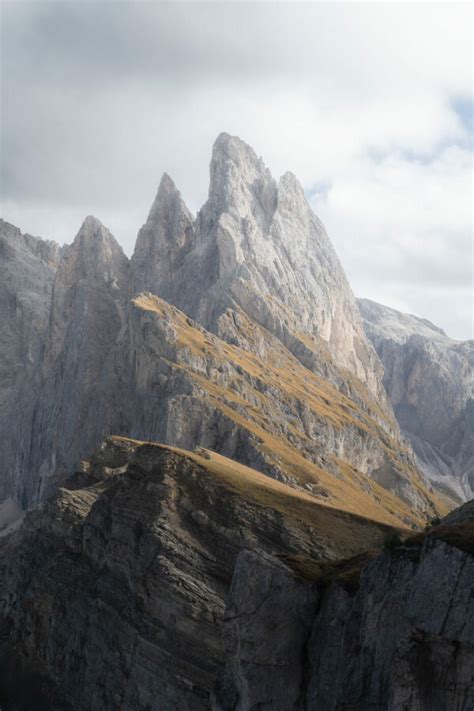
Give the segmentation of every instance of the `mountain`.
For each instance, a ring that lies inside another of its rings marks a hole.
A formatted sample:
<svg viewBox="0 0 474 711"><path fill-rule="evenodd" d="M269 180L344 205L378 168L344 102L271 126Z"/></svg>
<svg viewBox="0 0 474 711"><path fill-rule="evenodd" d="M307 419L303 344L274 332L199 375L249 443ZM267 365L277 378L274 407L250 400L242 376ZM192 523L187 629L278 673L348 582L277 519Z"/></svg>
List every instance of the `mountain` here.
<svg viewBox="0 0 474 711"><path fill-rule="evenodd" d="M373 349L365 336L355 301L338 259L322 224L310 209L301 186L291 173L286 173L277 183L253 149L237 138L224 133L216 139L211 159L209 196L194 222L179 193L169 177L164 175L147 221L139 234L131 265L132 278L136 292L149 291L172 303L208 329L226 338L232 337L233 324L221 318L229 310L242 311L251 319L277 337L292 352L302 348L308 338L323 339L337 365L348 369L360 378L378 398L384 397L380 382L382 371ZM243 341L244 335L240 332L234 337Z"/></svg>
<svg viewBox="0 0 474 711"><path fill-rule="evenodd" d="M356 302L326 232L291 173L276 181L252 149L237 138L221 133L213 147L208 200L194 219L169 175L165 173L130 260L101 221L87 216L71 245L63 247L24 234L8 223L0 222L0 617L0 707L9 711L154 710L237 711L271 707L274 711L443 709L473 707L473 502L449 513L458 489L430 485L414 452L398 424L390 400L406 432L396 393L402 393L410 362L416 366L405 387L427 442L430 430L450 422L452 457L461 464L468 457L466 352L429 324L389 315L368 326L367 310L384 308ZM428 424L428 408L444 412ZM417 366L420 340L427 352ZM447 403L432 398L437 387ZM407 345L414 348L411 360L404 357Z"/></svg>
<svg viewBox="0 0 474 711"><path fill-rule="evenodd" d="M140 230L132 260L128 260L113 236L96 218L87 217L72 243L48 263L48 291L40 280L36 297L44 312L29 368L16 382L9 397L21 403L19 392L26 392L28 418L9 419L6 407L3 432L8 454L2 494L26 508L45 499L67 476L77 461L90 454L104 437L115 434L187 448L206 447L314 496L317 501L396 525L415 526L448 510L450 502L434 494L416 467L414 456L403 440L382 385L382 366L364 331L356 302L322 224L311 211L295 178L287 173L277 184L251 148L238 139L222 133L215 143L211 162L209 198L194 220L169 176L164 174L145 226ZM18 287L22 289L24 265L16 251L12 258ZM25 238L4 222L4 232L13 231L20 244ZM11 381L9 365L3 381Z"/></svg>
<svg viewBox="0 0 474 711"><path fill-rule="evenodd" d="M436 488L462 500L471 498L474 494L474 341L456 341L446 336L443 331L424 319L405 314L361 298L358 302L367 335L371 340L384 366L384 383L399 424L411 443L421 467Z"/></svg>
<svg viewBox="0 0 474 711"><path fill-rule="evenodd" d="M150 709L236 710L267 706L278 711L355 708L360 709L468 709L472 704L472 679L474 642L472 580L474 574L472 506L457 511L431 532L416 535L317 503L314 497L207 450L192 451L115 437L103 442L90 460L80 462L72 478L42 506L27 514L22 527L0 541L0 700L7 709L144 711Z"/></svg>

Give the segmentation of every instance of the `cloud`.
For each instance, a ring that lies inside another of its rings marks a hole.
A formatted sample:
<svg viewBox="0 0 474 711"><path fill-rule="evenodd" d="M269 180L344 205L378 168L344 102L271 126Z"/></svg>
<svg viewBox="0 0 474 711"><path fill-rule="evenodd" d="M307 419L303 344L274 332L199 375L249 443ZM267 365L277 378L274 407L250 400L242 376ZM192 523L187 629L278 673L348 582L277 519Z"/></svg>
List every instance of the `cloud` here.
<svg viewBox="0 0 474 711"><path fill-rule="evenodd" d="M470 6L466 4L254 3L40 2L2 3L2 186L4 216L26 231L70 242L85 214L95 213L116 235L130 253L138 229L144 221L163 170L171 174L194 212L206 200L211 143L222 129L241 136L262 155L276 177L289 169L299 176L316 211L325 222L356 292L431 318L455 336L468 336L472 318L466 305L472 277L470 258L471 223L472 93Z"/></svg>

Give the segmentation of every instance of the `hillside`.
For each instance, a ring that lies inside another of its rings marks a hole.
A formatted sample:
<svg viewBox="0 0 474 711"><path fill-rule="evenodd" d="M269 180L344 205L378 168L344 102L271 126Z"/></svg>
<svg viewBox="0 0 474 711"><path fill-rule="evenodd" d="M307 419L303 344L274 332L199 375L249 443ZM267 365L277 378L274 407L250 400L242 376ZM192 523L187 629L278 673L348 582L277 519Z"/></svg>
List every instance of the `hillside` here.
<svg viewBox="0 0 474 711"><path fill-rule="evenodd" d="M91 459L80 462L72 476L47 503L27 514L22 526L0 540L0 699L7 709L22 697L43 711L95 711L118 708L130 711L160 708L201 710L234 708L238 700L271 698L276 711L315 709L337 676L350 668L350 651L340 645L324 647L325 661L316 675L312 671L331 627L335 642L340 637L346 620L351 633L346 645L356 645L357 628L352 621L372 585L382 605L380 623L396 630L406 595L411 600L407 615L421 614L442 576L464 567L467 581L473 558L457 549L460 528L469 511L446 523L454 527L457 538L445 544L435 538L417 565L423 540L413 539L409 553L377 554L398 529L316 502L314 498L229 459L201 449L195 452L113 436L101 445ZM442 647L444 661L451 660L451 634L457 645L458 672L449 672L447 698L455 700L465 693L469 666L469 629L459 637L451 615L444 630L429 629L419 616L425 647ZM384 676L396 634L378 654L374 673ZM416 679L406 682L412 694L425 693ZM467 589L460 577L457 595L462 607ZM364 649L375 643L368 623ZM412 531L399 529L397 534L411 541ZM362 693L361 701L377 698L369 691ZM449 589L439 603L449 603ZM434 564L438 574L426 577ZM433 626L444 613L440 607Z"/></svg>

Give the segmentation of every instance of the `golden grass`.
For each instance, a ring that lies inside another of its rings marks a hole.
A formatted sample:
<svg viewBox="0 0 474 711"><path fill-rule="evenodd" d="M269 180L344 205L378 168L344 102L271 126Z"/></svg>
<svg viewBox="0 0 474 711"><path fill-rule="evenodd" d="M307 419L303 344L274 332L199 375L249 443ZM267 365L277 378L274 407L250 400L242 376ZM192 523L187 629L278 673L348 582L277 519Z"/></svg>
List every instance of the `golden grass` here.
<svg viewBox="0 0 474 711"><path fill-rule="evenodd" d="M272 338L265 361L254 353L225 342L195 325L182 312L152 294L142 294L133 301L138 308L156 313L171 320L177 334L177 364L171 363L172 367L183 367L203 392L203 398L241 427L261 440L260 450L280 468L303 484L314 483L330 492L331 505L395 525L406 524L407 520L416 525L422 525L425 519L399 498L340 458L325 454L342 476L343 480L319 467L278 434L277 424L270 421L265 413L271 413L274 406L270 398L254 386L257 381L261 381L278 392L278 399L296 416L288 427L302 443L315 444L298 425L297 408L300 402L311 410L315 418L337 430L348 428L359 430L361 435L375 438L402 477L409 480L425 499L433 501L440 515L450 510L446 502L428 492L416 468L399 458L400 444L372 417L328 382L303 366L278 340ZM214 364L229 363L242 374L233 378L243 384L239 394L226 383L217 383L183 364L183 352L187 349L203 361L203 371L206 359L211 358ZM347 376L377 417L389 420L359 380L348 372ZM264 329L254 324L241 312L242 329L255 339L257 331L261 338L269 340L269 336ZM322 348L312 337L297 333L298 337L311 349Z"/></svg>
<svg viewBox="0 0 474 711"><path fill-rule="evenodd" d="M341 555L351 555L366 548L382 545L387 533L395 528L409 532L409 529L403 529L398 526L390 526L388 523L336 508L318 501L312 496L262 474L255 470L209 450L202 449L192 452L176 447L149 442L143 442L121 437L110 438L120 442L131 442L138 446L154 446L180 455L191 460L229 489L244 499L264 509L272 509L280 513L287 525L297 527L308 526L315 530L323 543L329 548L333 548Z"/></svg>

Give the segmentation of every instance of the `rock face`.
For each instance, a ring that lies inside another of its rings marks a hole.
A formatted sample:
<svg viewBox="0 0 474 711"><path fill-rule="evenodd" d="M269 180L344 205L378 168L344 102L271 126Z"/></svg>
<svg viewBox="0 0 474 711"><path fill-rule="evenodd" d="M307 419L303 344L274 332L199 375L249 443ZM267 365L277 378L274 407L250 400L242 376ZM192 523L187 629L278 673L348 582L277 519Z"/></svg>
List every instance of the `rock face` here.
<svg viewBox="0 0 474 711"><path fill-rule="evenodd" d="M58 266L53 287L49 330L42 371L42 392L33 434L33 461L39 463L38 499L43 499L43 487L48 487L48 476L53 472L57 475L68 471L72 461L77 461L84 451L92 451L100 437L112 431L121 432L123 427L122 409L126 390L122 383L123 376L117 362L116 345L123 324L126 300L123 295L127 284L128 261L115 239L99 221L92 217L87 217L72 244Z"/></svg>
<svg viewBox="0 0 474 711"><path fill-rule="evenodd" d="M327 344L336 364L352 371L379 397L384 397L380 384L381 368L370 344L365 337L355 301L340 264L322 224L310 209L300 185L292 174L286 173L277 183L253 149L238 138L223 133L216 140L211 161L209 197L194 223L177 190L168 177L164 176L147 222L140 232L132 262L132 277L136 291L147 290L174 304L208 329L221 335L227 331L219 319L227 309L241 309L249 317L278 337L286 346L295 347L301 334L320 338Z"/></svg>
<svg viewBox="0 0 474 711"><path fill-rule="evenodd" d="M205 449L195 453L113 437L99 448L91 461L82 461L70 481L42 506L27 515L21 529L0 540L0 676L4 707L15 709L19 684L33 677L38 689L34 708L85 711L119 708L128 711L179 709L234 711L268 707L280 711L354 708L381 711L399 709L469 709L471 704L474 645L472 583L474 573L472 506L459 511L426 538L421 534L381 556L361 554L366 549L378 549L394 529L317 503L312 497Z"/></svg>
<svg viewBox="0 0 474 711"><path fill-rule="evenodd" d="M0 478L0 502L14 492L17 481L23 477L23 464L28 461L35 408L39 394L39 381L38 372L41 366L48 331L51 297L55 272L64 250L54 243L44 241L22 233L12 225L0 219L0 431L1 451Z"/></svg>
<svg viewBox="0 0 474 711"><path fill-rule="evenodd" d="M474 341L461 342L452 340L439 329L423 319L401 313L367 300L358 300L367 335L372 341L385 368L384 383L400 426L409 439L423 469L439 490L449 492L461 499L472 498L474 491Z"/></svg>
<svg viewBox="0 0 474 711"><path fill-rule="evenodd" d="M255 708L270 708L275 710L340 711L344 709L384 711L444 711L448 709L468 711L474 702L474 640L472 582L474 578L474 525L465 523L450 530L448 526L422 543L417 541L382 554L362 569L357 593L335 579L328 588L307 580L295 580L294 572L277 561L249 552L242 552L237 560L225 615L224 635L228 641L227 663L216 684L212 702L214 711L242 711Z"/></svg>
<svg viewBox="0 0 474 711"><path fill-rule="evenodd" d="M0 542L0 674L13 656L15 673L39 676L47 708L91 711L118 708L131 711L167 709L210 709L209 696L222 665L226 644L221 625L235 560L244 548L264 555L314 553L323 559L355 554L367 547L380 545L389 529L385 526L317 504L308 494L299 494L285 485L210 452L186 453L155 445L114 438L103 444L91 461L83 461L66 489L61 489L45 505L27 515L23 528ZM296 618L304 612L302 605L293 614Z"/></svg>
<svg viewBox="0 0 474 711"><path fill-rule="evenodd" d="M27 379L10 376L15 367L10 361L0 383L0 397L18 404L18 419L8 418L10 404L5 406L3 432L8 449L2 496L13 498L25 508L46 498L80 457L88 456L100 440L112 433L191 448L206 446L335 505L394 524L416 525L444 511L416 468L413 453L405 445L381 385L381 364L364 333L355 301L323 226L312 213L295 178L287 174L277 184L252 149L238 139L222 133L214 147L208 200L194 221L170 178L164 175L145 227L139 233L135 252L130 263L109 231L95 218L87 217L72 245L45 263L45 258L24 265L18 249L15 253L14 297L35 265L48 272L49 286L40 297L43 277L31 287L41 307L41 328L16 337L24 352L31 350L31 367ZM53 249L39 241L34 249L43 256ZM18 244L26 240L16 231Z"/></svg>

